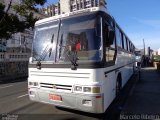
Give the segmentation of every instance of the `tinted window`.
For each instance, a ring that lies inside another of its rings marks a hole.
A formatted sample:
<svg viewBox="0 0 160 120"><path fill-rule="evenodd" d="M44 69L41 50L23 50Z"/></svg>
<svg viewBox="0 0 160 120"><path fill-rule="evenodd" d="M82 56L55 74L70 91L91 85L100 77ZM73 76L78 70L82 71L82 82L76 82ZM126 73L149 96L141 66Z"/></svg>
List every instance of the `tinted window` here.
<svg viewBox="0 0 160 120"><path fill-rule="evenodd" d="M35 27L35 31L33 43L33 53L32 53L34 58L36 59L34 60L49 61L53 61L54 59L55 49L56 47L55 42L57 39L58 27L59 21L55 21L53 22L41 25Z"/></svg>
<svg viewBox="0 0 160 120"><path fill-rule="evenodd" d="M130 45L130 41L128 39L128 51L131 52Z"/></svg>
<svg viewBox="0 0 160 120"><path fill-rule="evenodd" d="M101 59L101 17L97 17L94 13L94 15L88 15L81 17L76 17L68 19L63 19L60 26L61 26L60 31L59 54L57 58L57 60L59 63L70 62L69 58L70 59L71 59L76 55L77 59L78 57L78 62L83 62L100 61ZM75 55L73 55L74 53Z"/></svg>
<svg viewBox="0 0 160 120"><path fill-rule="evenodd" d="M124 49L127 50L126 38L124 34L123 36L123 41Z"/></svg>
<svg viewBox="0 0 160 120"><path fill-rule="evenodd" d="M127 37L126 39L126 44L127 50L129 50L128 41Z"/></svg>
<svg viewBox="0 0 160 120"><path fill-rule="evenodd" d="M124 39L123 35L124 36L122 32L121 31L121 35L122 47L124 50L124 40L123 37Z"/></svg>
<svg viewBox="0 0 160 120"><path fill-rule="evenodd" d="M121 41L122 38L119 28L116 27L116 40L117 46L122 47L122 39Z"/></svg>

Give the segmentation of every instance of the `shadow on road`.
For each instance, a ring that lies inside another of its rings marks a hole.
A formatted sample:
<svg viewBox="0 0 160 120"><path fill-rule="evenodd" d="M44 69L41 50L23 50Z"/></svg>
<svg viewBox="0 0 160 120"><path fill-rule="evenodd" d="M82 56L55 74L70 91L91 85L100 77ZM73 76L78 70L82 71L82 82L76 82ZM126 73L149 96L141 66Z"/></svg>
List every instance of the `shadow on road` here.
<svg viewBox="0 0 160 120"><path fill-rule="evenodd" d="M159 102L160 96L160 76L160 71L155 69L156 68L150 67L143 67L141 71L141 78L137 83L134 90L130 96L128 98L126 102L125 108L121 113L121 117L135 115L141 119L148 119L147 116L149 117L153 116L151 117L155 119L156 115L159 115L160 107L159 109L160 104L160 100Z"/></svg>

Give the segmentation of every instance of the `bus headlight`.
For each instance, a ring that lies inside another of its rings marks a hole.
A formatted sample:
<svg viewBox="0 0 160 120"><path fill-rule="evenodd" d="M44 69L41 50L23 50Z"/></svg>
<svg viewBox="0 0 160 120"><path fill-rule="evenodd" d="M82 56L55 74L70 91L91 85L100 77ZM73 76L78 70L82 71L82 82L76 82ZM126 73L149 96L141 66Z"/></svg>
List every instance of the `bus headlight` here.
<svg viewBox="0 0 160 120"><path fill-rule="evenodd" d="M90 93L100 93L101 91L100 86L82 86L78 85L74 87L74 91L77 92Z"/></svg>
<svg viewBox="0 0 160 120"><path fill-rule="evenodd" d="M92 87L92 93L100 93L100 87Z"/></svg>
<svg viewBox="0 0 160 120"><path fill-rule="evenodd" d="M100 93L100 87L94 86L92 87L83 87L83 92L96 93Z"/></svg>
<svg viewBox="0 0 160 120"><path fill-rule="evenodd" d="M82 92L82 87L80 86L75 86L74 91L81 92Z"/></svg>
<svg viewBox="0 0 160 120"><path fill-rule="evenodd" d="M84 87L83 90L83 92L91 92L91 87Z"/></svg>

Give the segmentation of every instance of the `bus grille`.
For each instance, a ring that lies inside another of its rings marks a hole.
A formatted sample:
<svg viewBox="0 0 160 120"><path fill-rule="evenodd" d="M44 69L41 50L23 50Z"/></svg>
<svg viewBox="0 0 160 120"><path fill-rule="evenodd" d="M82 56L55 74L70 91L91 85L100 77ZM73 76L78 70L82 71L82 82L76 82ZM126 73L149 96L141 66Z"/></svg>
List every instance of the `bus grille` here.
<svg viewBox="0 0 160 120"><path fill-rule="evenodd" d="M40 83L40 87L43 88L44 88L48 89L46 88L51 89L57 90L64 91L72 92L72 86L70 85L64 85L56 84L44 83Z"/></svg>

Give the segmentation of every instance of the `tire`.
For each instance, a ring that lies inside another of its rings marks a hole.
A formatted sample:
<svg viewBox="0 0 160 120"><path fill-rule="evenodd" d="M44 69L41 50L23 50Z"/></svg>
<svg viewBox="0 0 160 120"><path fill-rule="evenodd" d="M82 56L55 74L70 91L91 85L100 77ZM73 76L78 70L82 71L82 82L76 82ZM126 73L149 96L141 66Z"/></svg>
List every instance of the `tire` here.
<svg viewBox="0 0 160 120"><path fill-rule="evenodd" d="M121 81L121 79L120 75L118 75L116 83L116 96L119 96L120 92L122 88Z"/></svg>

